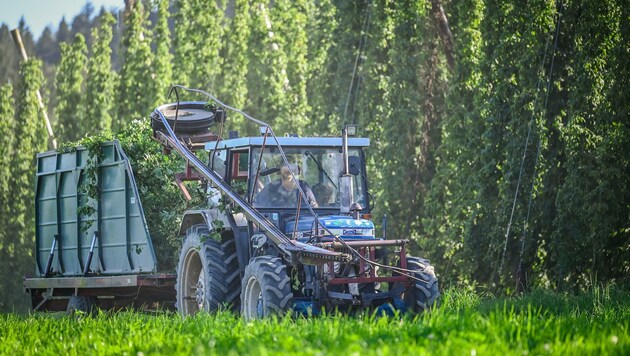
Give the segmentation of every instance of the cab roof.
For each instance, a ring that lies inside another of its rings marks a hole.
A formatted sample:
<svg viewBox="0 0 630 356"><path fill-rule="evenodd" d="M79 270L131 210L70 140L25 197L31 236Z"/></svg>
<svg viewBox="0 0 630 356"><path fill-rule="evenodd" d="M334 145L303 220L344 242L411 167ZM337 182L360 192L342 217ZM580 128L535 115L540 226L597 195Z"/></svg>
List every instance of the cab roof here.
<svg viewBox="0 0 630 356"><path fill-rule="evenodd" d="M288 146L319 147L341 147L342 143L342 137L277 137L278 143L284 147ZM263 142L263 137L245 137L219 141L218 148L241 148L253 146L262 146ZM369 147L370 143L368 138L348 137L348 147ZM268 137L265 144L267 147L276 146L276 140L272 137ZM216 142L209 142L205 144L206 150L211 150L215 148Z"/></svg>

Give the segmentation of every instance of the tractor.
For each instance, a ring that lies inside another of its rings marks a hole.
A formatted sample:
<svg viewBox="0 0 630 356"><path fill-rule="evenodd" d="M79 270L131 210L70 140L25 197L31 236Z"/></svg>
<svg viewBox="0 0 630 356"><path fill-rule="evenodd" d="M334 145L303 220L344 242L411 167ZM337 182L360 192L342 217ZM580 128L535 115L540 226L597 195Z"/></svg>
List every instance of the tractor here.
<svg viewBox="0 0 630 356"><path fill-rule="evenodd" d="M151 113L152 136L163 146L165 154L176 153L186 161L184 172L175 175L175 182L189 200L190 196L185 181L198 181L204 189L204 208L184 212L178 232L182 245L175 274L160 272L131 164L117 141L101 143L98 163L94 163L86 149L81 147L65 152L52 151L39 154L36 190L36 276L24 279L25 290L29 292L34 310L91 310L95 307L111 309L152 306L174 307L182 316L229 309L249 320L288 313L305 316L339 312L352 313L367 311L389 314L408 311L418 313L435 306L440 295L436 275L428 260L408 255L408 239L387 236L385 218L378 237L372 217L374 200L369 192L365 153L370 139L356 137L356 125L346 125L336 137L299 137L295 135L276 136L270 125L222 102L207 92L176 85L170 90L177 95L177 102L161 105ZM241 115L259 128L260 135L238 138L238 133L230 131L227 139L222 138L229 114ZM87 197L78 188L85 180L90 162L97 165L98 196ZM181 90L204 95L209 101L179 101Z"/></svg>
<svg viewBox="0 0 630 356"><path fill-rule="evenodd" d="M168 150L175 150L186 159L188 167L181 180L200 179L208 184L208 208L185 213L179 232L183 241L176 276L177 309L183 316L202 311L214 312L224 307L239 312L247 320L289 312L306 315L319 314L322 310L352 312L369 309L392 314L394 310L420 312L434 306L439 295L438 280L428 260L407 255L409 240L377 237L371 213L373 200L369 192L365 154L370 139L356 137L356 125L346 125L340 137L299 137L293 134L278 138L269 125L223 103L204 91L216 105L209 108L206 102L181 102L160 106L153 112L154 136ZM259 125L261 136L240 138L232 131L233 138L222 140L215 136L208 142L189 131L181 134L170 127L198 127L202 120L222 127L230 110L242 115ZM209 157L204 165L192 151L204 149Z"/></svg>

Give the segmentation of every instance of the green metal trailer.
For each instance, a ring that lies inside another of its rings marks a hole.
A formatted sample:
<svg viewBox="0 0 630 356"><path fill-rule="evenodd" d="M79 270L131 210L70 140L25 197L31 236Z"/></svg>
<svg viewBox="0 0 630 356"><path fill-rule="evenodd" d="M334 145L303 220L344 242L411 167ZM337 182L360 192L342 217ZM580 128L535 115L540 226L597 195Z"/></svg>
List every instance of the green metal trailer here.
<svg viewBox="0 0 630 356"><path fill-rule="evenodd" d="M175 276L171 274L160 274L157 261L130 163L118 141L101 143L98 163L91 161L91 155L84 146L62 152L52 151L39 154L37 158L36 193L35 201L36 219L35 276L24 279L24 288L30 295L34 309L53 311L71 309L79 305L91 305L98 303L99 307L108 309L135 306L173 308L175 300ZM96 185L96 196L88 196L86 185Z"/></svg>

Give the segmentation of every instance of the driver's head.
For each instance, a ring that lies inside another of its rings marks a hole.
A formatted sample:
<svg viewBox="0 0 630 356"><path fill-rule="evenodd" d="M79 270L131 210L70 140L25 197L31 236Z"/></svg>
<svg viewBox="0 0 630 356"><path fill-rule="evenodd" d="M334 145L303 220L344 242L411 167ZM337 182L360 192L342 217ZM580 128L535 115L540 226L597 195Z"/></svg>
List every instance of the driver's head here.
<svg viewBox="0 0 630 356"><path fill-rule="evenodd" d="M280 167L280 172L283 180L287 180L291 179L291 172L293 172L293 174L297 176L299 174L298 165L294 163L289 163L288 165L284 164Z"/></svg>

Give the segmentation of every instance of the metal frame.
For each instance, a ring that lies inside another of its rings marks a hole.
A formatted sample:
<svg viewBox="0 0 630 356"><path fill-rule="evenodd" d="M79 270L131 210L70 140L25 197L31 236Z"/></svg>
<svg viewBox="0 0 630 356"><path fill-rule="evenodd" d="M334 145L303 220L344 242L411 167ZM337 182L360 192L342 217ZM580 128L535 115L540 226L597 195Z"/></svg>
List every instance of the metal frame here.
<svg viewBox="0 0 630 356"><path fill-rule="evenodd" d="M162 111L172 107L173 104L166 104L155 109L154 113L160 117L167 133L160 131L153 131L159 141L167 143L167 148L174 150L194 167L198 174L218 188L231 201L241 208L248 219L256 223L260 229L264 230L268 236L276 245L284 255L286 259L291 261L295 260L305 264L320 264L331 260L342 262L346 262L351 260L351 256L347 254L332 251L304 244L290 239L283 233L248 202L231 188L217 173L211 170L188 148L184 146L170 126Z"/></svg>
<svg viewBox="0 0 630 356"><path fill-rule="evenodd" d="M172 274L146 275L135 275L79 277L30 278L24 279L24 289L30 296L34 311L65 311L70 297L75 296L89 296L98 297L100 309L122 309L132 307L136 308L141 307L152 309L166 309L173 310L175 305L175 288L176 276Z"/></svg>

